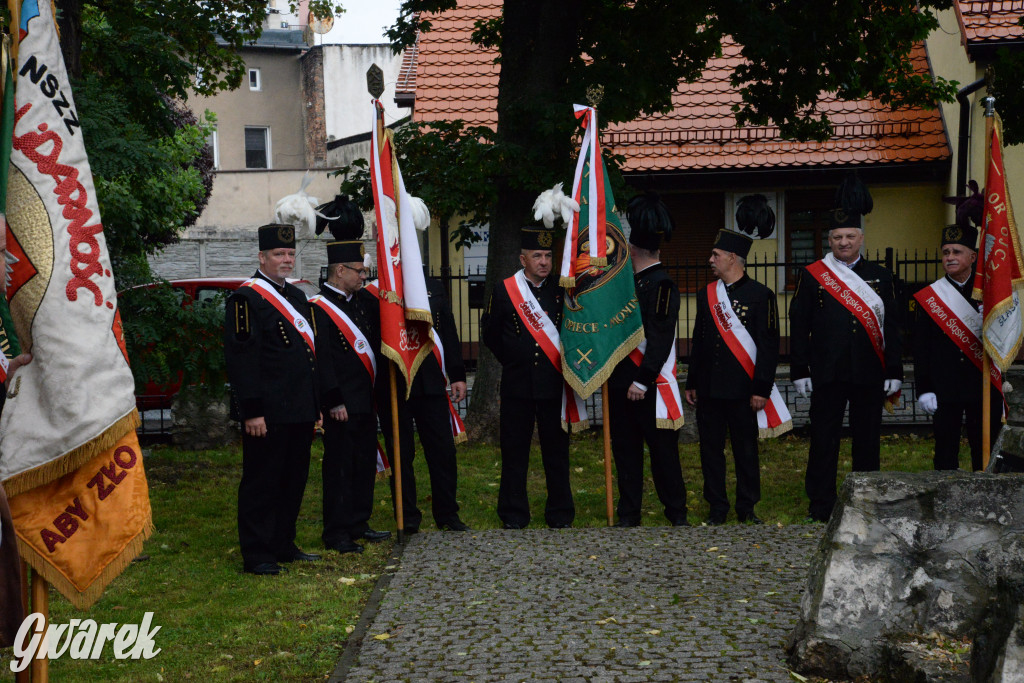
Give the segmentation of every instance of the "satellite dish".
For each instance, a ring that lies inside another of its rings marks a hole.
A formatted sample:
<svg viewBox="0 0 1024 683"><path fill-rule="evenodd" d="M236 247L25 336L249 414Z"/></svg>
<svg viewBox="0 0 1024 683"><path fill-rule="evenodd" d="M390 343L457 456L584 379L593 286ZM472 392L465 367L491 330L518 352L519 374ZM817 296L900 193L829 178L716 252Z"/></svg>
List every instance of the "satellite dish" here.
<svg viewBox="0 0 1024 683"><path fill-rule="evenodd" d="M319 18L310 13L308 19L308 25L314 33L322 35L327 33L332 29L334 22L334 17L329 15L328 17Z"/></svg>

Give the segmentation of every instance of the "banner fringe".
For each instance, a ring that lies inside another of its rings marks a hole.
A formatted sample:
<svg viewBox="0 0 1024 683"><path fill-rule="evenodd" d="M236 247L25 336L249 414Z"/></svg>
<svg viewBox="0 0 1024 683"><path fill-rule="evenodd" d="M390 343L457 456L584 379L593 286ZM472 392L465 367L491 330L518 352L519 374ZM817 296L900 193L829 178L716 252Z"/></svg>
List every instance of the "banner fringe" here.
<svg viewBox="0 0 1024 683"><path fill-rule="evenodd" d="M464 432L463 432L454 437L455 444L465 443L468 442L468 435Z"/></svg>
<svg viewBox="0 0 1024 683"><path fill-rule="evenodd" d="M76 470L100 453L111 448L130 431L139 428L141 421L138 412L134 406L130 412L116 421L99 435L59 457L13 476L2 482L9 498L46 484Z"/></svg>
<svg viewBox="0 0 1024 683"><path fill-rule="evenodd" d="M21 556L35 571L51 584L55 589L78 609L87 609L97 602L108 585L127 568L130 563L141 553L145 542L156 529L150 520L140 532L128 542L118 555L103 569L85 591L81 591L51 564L39 555L33 547L18 537L18 545Z"/></svg>
<svg viewBox="0 0 1024 683"><path fill-rule="evenodd" d="M793 429L793 425L792 420L789 420L773 428L772 427L764 428L759 428L758 438L761 439L777 437Z"/></svg>
<svg viewBox="0 0 1024 683"><path fill-rule="evenodd" d="M645 338L643 328L640 327L609 354L608 359L603 368L584 383L571 371L565 358L564 347L562 351L562 369L564 378L576 393L583 399L587 398L601 387L603 383L609 379L618 363L628 356Z"/></svg>
<svg viewBox="0 0 1024 683"><path fill-rule="evenodd" d="M606 267L608 265L608 261L607 257L590 257L590 266Z"/></svg>
<svg viewBox="0 0 1024 683"><path fill-rule="evenodd" d="M564 420L560 421L563 431L572 434L581 432L590 429L590 419L584 419L582 420L571 424Z"/></svg>
<svg viewBox="0 0 1024 683"><path fill-rule="evenodd" d="M399 369L405 381L406 387L406 391L405 400L409 398L411 390L411 386L410 375L406 375L406 370L404 364L404 360L399 352L388 346L382 343L381 348L382 354L394 362ZM432 350L422 346L414 360L410 372L411 376L414 376L428 355L432 355Z"/></svg>
<svg viewBox="0 0 1024 683"><path fill-rule="evenodd" d="M427 322L432 324L433 320L430 310L415 309L405 308L405 316L406 320L411 320Z"/></svg>
<svg viewBox="0 0 1024 683"><path fill-rule="evenodd" d="M559 280L559 286L566 288L575 288L576 284L576 278L572 276L561 276Z"/></svg>
<svg viewBox="0 0 1024 683"><path fill-rule="evenodd" d="M685 423L684 416L680 415L679 419L673 420L666 418L656 418L656 428L661 429L679 430Z"/></svg>

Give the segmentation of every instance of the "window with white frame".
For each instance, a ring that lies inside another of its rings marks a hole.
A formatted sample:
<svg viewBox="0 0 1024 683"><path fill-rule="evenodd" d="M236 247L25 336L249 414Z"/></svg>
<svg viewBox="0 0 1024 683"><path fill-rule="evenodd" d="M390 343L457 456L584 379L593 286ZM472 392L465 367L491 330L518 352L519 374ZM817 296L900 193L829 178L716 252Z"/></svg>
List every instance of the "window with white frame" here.
<svg viewBox="0 0 1024 683"><path fill-rule="evenodd" d="M253 91L261 91L261 76L259 68L248 68L249 89Z"/></svg>
<svg viewBox="0 0 1024 683"><path fill-rule="evenodd" d="M245 164L246 168L270 168L269 162L270 158L270 138L269 129L265 127L246 127L244 131L245 143Z"/></svg>

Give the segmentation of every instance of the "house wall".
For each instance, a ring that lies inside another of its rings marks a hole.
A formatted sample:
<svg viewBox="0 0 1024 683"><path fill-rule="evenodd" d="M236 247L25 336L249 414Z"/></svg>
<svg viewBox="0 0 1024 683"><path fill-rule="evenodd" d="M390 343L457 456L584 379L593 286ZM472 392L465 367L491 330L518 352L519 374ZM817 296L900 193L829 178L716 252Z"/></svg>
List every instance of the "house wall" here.
<svg viewBox="0 0 1024 683"><path fill-rule="evenodd" d="M366 72L374 62L381 68L384 74L385 91L380 98L385 110L385 124L389 125L409 115L410 108L397 108L394 103L395 88L402 61L402 54L392 54L390 46L386 45L321 45L323 53L325 115L325 126L328 141L345 138L370 132L373 115L367 90Z"/></svg>

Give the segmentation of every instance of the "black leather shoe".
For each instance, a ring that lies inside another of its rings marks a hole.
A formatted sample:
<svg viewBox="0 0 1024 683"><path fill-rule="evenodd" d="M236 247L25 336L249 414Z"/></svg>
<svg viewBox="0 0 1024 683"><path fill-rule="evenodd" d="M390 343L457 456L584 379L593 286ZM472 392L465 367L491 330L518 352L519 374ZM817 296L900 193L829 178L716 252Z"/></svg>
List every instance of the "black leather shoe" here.
<svg viewBox="0 0 1024 683"><path fill-rule="evenodd" d="M672 525L675 527L687 527L692 526L687 519L683 519L679 520L672 521Z"/></svg>
<svg viewBox="0 0 1024 683"><path fill-rule="evenodd" d="M368 529L362 533L361 538L373 542L378 542L388 538L392 535L390 531Z"/></svg>
<svg viewBox="0 0 1024 683"><path fill-rule="evenodd" d="M751 513L738 518L741 523L744 523L758 525L763 524L763 520L762 520L753 513Z"/></svg>
<svg viewBox="0 0 1024 683"><path fill-rule="evenodd" d="M555 529L567 529L572 527L572 523L563 523L561 524L550 524L548 528Z"/></svg>
<svg viewBox="0 0 1024 683"><path fill-rule="evenodd" d="M726 523L725 517L711 516L705 520L704 524L707 526L720 526Z"/></svg>
<svg viewBox="0 0 1024 683"><path fill-rule="evenodd" d="M639 527L640 523L637 521L632 521L620 519L614 524L614 527L621 528L628 528Z"/></svg>
<svg viewBox="0 0 1024 683"><path fill-rule="evenodd" d="M402 532L406 535L413 535L419 533L419 526L412 526L410 527L405 527Z"/></svg>
<svg viewBox="0 0 1024 683"><path fill-rule="evenodd" d="M332 544L326 545L326 548L337 551L339 554L354 553L360 553L364 551L364 548L360 545L349 540Z"/></svg>
<svg viewBox="0 0 1024 683"><path fill-rule="evenodd" d="M516 530L523 529L525 526L519 524L507 522L503 524L503 529L510 530Z"/></svg>
<svg viewBox="0 0 1024 683"><path fill-rule="evenodd" d="M278 562L286 563L299 561L300 562L313 562L322 559L320 554L307 553L300 551L296 551L291 557L283 558L278 558Z"/></svg>
<svg viewBox="0 0 1024 683"><path fill-rule="evenodd" d="M439 529L443 531L470 531L470 528L458 518L453 519L445 522L438 525Z"/></svg>
<svg viewBox="0 0 1024 683"><path fill-rule="evenodd" d="M283 572L287 571L287 569L274 562L264 562L245 569L246 572L256 575L277 575Z"/></svg>

